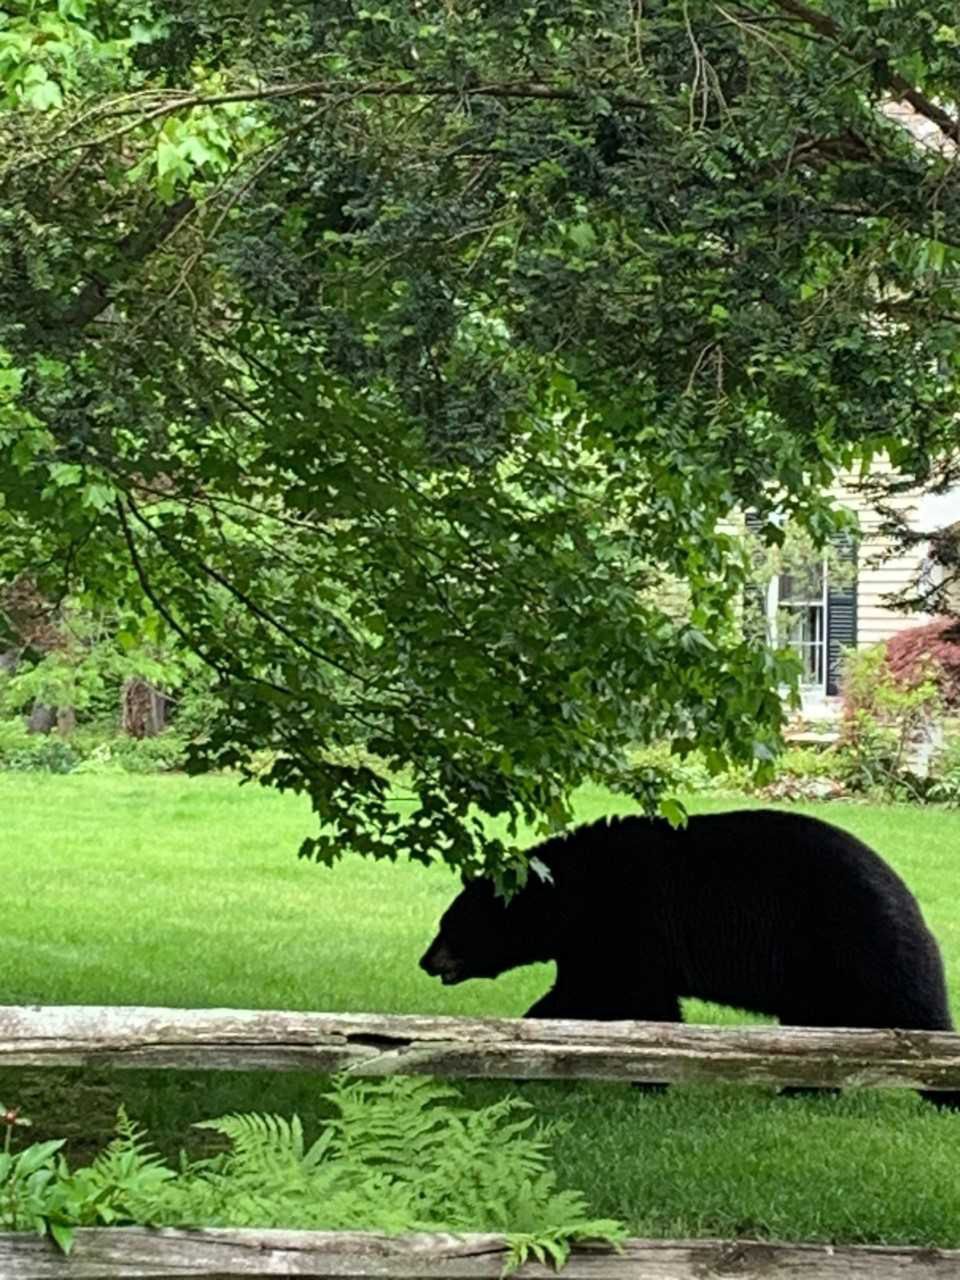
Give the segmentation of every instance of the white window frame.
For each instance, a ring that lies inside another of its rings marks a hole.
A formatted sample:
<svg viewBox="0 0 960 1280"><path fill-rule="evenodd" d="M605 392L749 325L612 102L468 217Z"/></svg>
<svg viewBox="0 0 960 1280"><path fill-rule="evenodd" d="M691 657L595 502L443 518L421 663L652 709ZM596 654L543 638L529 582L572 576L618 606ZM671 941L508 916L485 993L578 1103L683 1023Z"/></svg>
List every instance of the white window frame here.
<svg viewBox="0 0 960 1280"><path fill-rule="evenodd" d="M819 641L806 646L811 648L816 644L820 650L819 666L821 674L819 682L805 679L807 664L803 661L804 674L801 678L801 688L808 693L816 692L826 696L829 655L828 637L829 631L829 589L827 556L822 561L820 610L821 614L821 633ZM779 613L781 607L780 596L781 575L774 575L768 585L766 599L766 622L768 643L773 647L781 645L778 631ZM794 605L804 608L818 605L818 601L786 601L783 607L788 608ZM801 660L806 657L800 652Z"/></svg>

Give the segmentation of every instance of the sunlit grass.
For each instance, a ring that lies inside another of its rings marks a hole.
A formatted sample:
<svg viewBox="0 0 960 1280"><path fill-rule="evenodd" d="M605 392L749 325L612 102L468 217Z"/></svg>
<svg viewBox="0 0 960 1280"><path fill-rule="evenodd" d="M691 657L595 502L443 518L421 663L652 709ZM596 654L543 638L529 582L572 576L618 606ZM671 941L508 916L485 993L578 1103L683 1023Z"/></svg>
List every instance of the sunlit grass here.
<svg viewBox="0 0 960 1280"><path fill-rule="evenodd" d="M0 810L4 830L0 860L6 888L0 944L0 990L6 1003L81 1003L411 1012L522 1012L549 982L547 972L521 971L496 984L474 984L455 993L427 977L416 966L437 919L459 884L449 869L373 863L350 856L331 870L296 858L296 849L312 823L306 805L260 788L240 788L228 779L0 776Z"/></svg>

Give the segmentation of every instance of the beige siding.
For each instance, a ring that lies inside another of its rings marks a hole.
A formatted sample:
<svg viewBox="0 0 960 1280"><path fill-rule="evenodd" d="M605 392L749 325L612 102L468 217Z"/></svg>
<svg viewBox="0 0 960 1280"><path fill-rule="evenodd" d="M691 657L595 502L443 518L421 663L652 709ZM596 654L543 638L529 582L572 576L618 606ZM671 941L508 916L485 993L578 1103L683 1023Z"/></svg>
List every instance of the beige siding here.
<svg viewBox="0 0 960 1280"><path fill-rule="evenodd" d="M870 497L859 490L855 476L849 475L834 487L832 494L836 501L856 513L861 529L857 581L858 594L857 623L858 647L868 647L893 635L931 620L928 614L899 612L888 602L888 597L908 589L916 583L925 552L924 546L919 545L908 554L893 554L893 544L880 530L881 520ZM919 494L906 494L884 499L885 505L908 515L919 498ZM877 463L877 472L890 471L889 464ZM724 531L735 531L735 527L724 522Z"/></svg>
<svg viewBox="0 0 960 1280"><path fill-rule="evenodd" d="M854 478L850 477L846 484L839 485L834 491L837 500L857 513L861 530L857 584L858 588L858 647L867 647L902 631L929 621L929 615L898 612L884 598L912 587L916 582L924 555L924 546L919 546L906 555L892 555L893 545L879 530L881 521L870 498L857 490ZM884 500L885 505L907 514L917 502L917 495L899 495ZM877 470L888 471L889 465L879 464Z"/></svg>
<svg viewBox="0 0 960 1280"><path fill-rule="evenodd" d="M931 620L927 614L897 612L891 608L885 597L899 591L916 580L921 556L911 558L899 557L874 568L864 565L859 569L858 580L857 636L859 647L869 646L902 631ZM865 546L861 554L869 554Z"/></svg>
<svg viewBox="0 0 960 1280"><path fill-rule="evenodd" d="M930 621L928 614L898 612L889 602L888 597L912 588L916 584L926 549L920 544L908 554L893 554L893 543L880 531L881 520L870 497L858 490L856 476L848 475L830 491L837 503L856 513L861 531L857 575L857 625L858 647L868 647L903 631ZM687 599L685 591L678 584L663 597L667 611L682 617L686 613ZM920 494L906 494L883 499L885 506L909 515ZM742 518L732 517L718 524L718 531L737 534L743 531ZM875 469L880 472L891 470L888 464L878 463Z"/></svg>

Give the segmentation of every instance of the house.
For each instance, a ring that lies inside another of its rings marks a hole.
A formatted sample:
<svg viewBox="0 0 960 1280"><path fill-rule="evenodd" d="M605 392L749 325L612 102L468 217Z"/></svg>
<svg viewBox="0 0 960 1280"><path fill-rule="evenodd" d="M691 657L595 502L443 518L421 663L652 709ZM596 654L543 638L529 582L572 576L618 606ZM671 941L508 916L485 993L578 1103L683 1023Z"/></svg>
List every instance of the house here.
<svg viewBox="0 0 960 1280"><path fill-rule="evenodd" d="M933 615L896 609L894 598L901 593L912 593L935 581L939 570L929 555L929 543L922 541L909 551L897 546L883 527L885 522L873 499L850 478L833 490L837 502L857 514L861 538L837 545L833 572L827 558L811 564L806 572L782 574L768 585L765 604L768 630L797 649L803 665L802 690L805 713L830 712L832 699L837 698L843 650L849 647L868 647L932 619ZM900 514L913 532L934 534L960 524L960 489L940 495L902 494L884 498L883 506Z"/></svg>

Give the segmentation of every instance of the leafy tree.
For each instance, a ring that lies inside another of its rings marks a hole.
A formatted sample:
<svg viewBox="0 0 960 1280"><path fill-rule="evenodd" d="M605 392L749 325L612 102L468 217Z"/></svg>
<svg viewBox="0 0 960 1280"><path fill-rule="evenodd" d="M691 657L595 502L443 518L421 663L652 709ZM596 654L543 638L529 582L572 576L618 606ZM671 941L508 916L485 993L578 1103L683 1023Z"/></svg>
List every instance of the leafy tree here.
<svg viewBox="0 0 960 1280"><path fill-rule="evenodd" d="M32 631L21 631L22 648L32 651L33 661L19 663L16 669L0 677L0 712L9 715L24 711L32 704L90 714L117 722L123 694L129 685L138 683L150 689L181 690L196 673L198 661L192 653L168 641L164 646L143 643L135 619L129 627L113 614L97 616L70 607L69 601L59 609L55 627L47 621L44 613L38 610ZM128 732L134 727L123 725Z"/></svg>
<svg viewBox="0 0 960 1280"><path fill-rule="evenodd" d="M723 524L738 507L784 512L819 545L840 526L824 493L837 469L886 451L903 480L925 480L950 440L957 401L958 180L955 164L958 37L953 3L873 0L656 0L642 6L579 0L415 3L105 0L15 0L1 20L0 187L0 566L92 602L122 599L138 609L145 631L173 633L217 673L221 716L194 764L246 768L256 747L280 752L267 781L308 793L324 828L303 850L328 861L344 850L523 874L510 840L521 817L552 829L568 821L570 789L590 778L658 804L660 778L628 768L628 745L666 737L680 753L697 743L715 764L766 758L775 744L790 661L745 640L738 620L749 557ZM901 99L929 126L932 145L921 148L883 106ZM390 776L402 771L416 803L400 812L390 800ZM669 607L667 583L680 581L689 605L680 618ZM343 763L343 748L362 743L364 765ZM488 817L505 817L507 836L489 835Z"/></svg>

